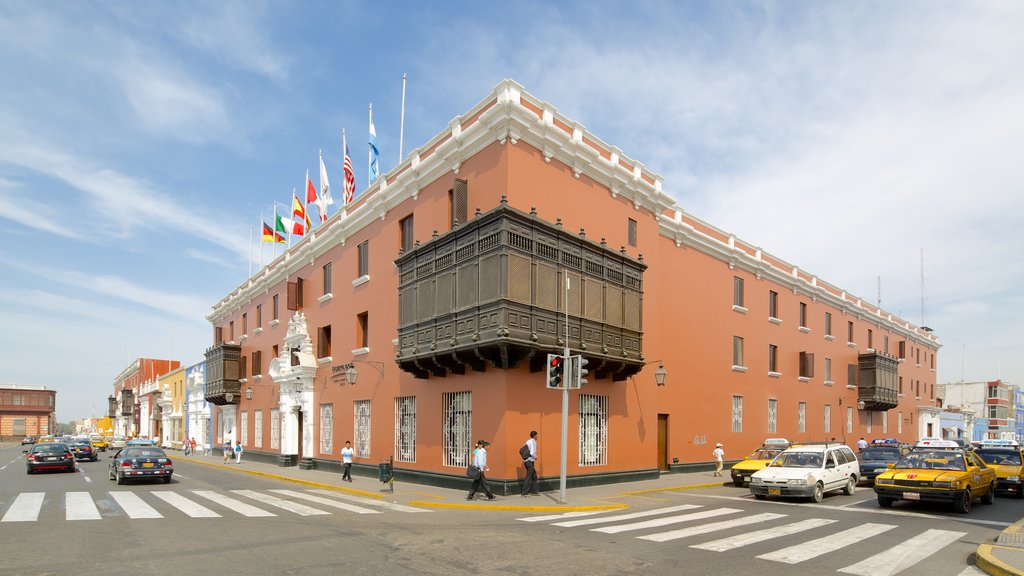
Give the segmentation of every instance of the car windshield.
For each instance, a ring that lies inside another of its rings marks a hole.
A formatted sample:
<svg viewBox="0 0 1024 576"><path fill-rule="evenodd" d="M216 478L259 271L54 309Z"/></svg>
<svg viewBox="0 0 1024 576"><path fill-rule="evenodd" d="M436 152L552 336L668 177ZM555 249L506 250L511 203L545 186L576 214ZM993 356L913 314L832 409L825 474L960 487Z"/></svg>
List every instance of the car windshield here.
<svg viewBox="0 0 1024 576"><path fill-rule="evenodd" d="M987 464L994 465L1022 466L1022 461L1020 452L1016 450L1009 450L1003 449L999 450L982 448L974 452Z"/></svg>
<svg viewBox="0 0 1024 576"><path fill-rule="evenodd" d="M63 444L55 443L51 443L49 444L43 444L37 445L33 449L33 453L45 453L62 454L67 451L67 447Z"/></svg>
<svg viewBox="0 0 1024 576"><path fill-rule="evenodd" d="M904 469L926 469L949 470L957 470L962 471L966 469L963 453L958 451L950 450L915 450L906 455L896 463L895 468Z"/></svg>
<svg viewBox="0 0 1024 576"><path fill-rule="evenodd" d="M751 453L747 458L751 460L770 460L776 456L781 450L779 449L769 449L761 448Z"/></svg>
<svg viewBox="0 0 1024 576"><path fill-rule="evenodd" d="M138 458L165 458L166 454L161 449L153 447L135 447L127 449L123 452L121 457L125 459Z"/></svg>
<svg viewBox="0 0 1024 576"><path fill-rule="evenodd" d="M820 453L802 452L783 452L777 456L775 460L769 465L775 467L815 468L820 468L822 464L822 456Z"/></svg>
<svg viewBox="0 0 1024 576"><path fill-rule="evenodd" d="M860 460L889 460L896 461L900 456L900 451L896 448L889 448L869 447L860 452L858 456Z"/></svg>
<svg viewBox="0 0 1024 576"><path fill-rule="evenodd" d="M77 447L84 447L91 446L89 442L87 441L75 441L71 443L71 445Z"/></svg>

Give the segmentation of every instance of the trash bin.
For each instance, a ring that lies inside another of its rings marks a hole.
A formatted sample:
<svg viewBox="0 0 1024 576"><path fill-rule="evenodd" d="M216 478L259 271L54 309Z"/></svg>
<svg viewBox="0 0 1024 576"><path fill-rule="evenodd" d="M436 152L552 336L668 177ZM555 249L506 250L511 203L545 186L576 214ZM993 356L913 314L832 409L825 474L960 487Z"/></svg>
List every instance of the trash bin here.
<svg viewBox="0 0 1024 576"><path fill-rule="evenodd" d="M383 483L388 483L391 481L393 473L392 466L391 462L381 462L378 467L379 477L379 481Z"/></svg>

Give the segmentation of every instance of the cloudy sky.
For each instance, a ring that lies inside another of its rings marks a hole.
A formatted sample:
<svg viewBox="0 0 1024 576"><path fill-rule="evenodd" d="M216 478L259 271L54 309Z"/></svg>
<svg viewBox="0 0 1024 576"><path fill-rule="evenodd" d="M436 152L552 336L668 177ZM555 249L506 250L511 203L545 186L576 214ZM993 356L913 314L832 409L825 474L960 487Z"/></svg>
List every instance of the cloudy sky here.
<svg viewBox="0 0 1024 576"><path fill-rule="evenodd" d="M1023 302L1024 146L1024 4L1017 2L500 2L108 2L0 0L0 384L43 384L58 391L59 420L102 414L115 377L134 357L171 357L192 365L210 343L209 307L244 281L250 270L250 232L315 171L322 148L335 191L341 188L341 130L346 129L356 163L358 190L365 188L367 109L372 100L384 171L397 164L402 74L408 74L405 151L421 146L508 77L658 174L681 208L869 301L912 322L932 327L942 342L937 381L1002 379L1024 384Z"/></svg>

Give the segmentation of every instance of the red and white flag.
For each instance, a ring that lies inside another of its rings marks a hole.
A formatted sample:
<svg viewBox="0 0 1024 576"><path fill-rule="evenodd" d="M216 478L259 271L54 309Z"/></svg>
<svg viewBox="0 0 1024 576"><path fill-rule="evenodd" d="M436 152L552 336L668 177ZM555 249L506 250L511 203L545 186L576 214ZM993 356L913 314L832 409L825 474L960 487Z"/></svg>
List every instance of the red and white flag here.
<svg viewBox="0 0 1024 576"><path fill-rule="evenodd" d="M348 148L346 143L343 166L344 174L344 204L347 205L351 203L353 199L355 190L355 180L354 173Z"/></svg>

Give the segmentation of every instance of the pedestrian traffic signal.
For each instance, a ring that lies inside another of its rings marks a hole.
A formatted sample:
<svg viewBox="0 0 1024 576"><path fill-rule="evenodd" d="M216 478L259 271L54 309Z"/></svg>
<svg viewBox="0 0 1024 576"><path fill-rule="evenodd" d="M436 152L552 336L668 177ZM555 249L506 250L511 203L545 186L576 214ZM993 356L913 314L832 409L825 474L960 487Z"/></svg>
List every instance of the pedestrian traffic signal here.
<svg viewBox="0 0 1024 576"><path fill-rule="evenodd" d="M562 384L565 360L562 356L552 354L548 354L547 359L546 384L548 388L560 388Z"/></svg>
<svg viewBox="0 0 1024 576"><path fill-rule="evenodd" d="M576 372L575 377L575 387L580 388L587 384L586 376L589 372L585 367L590 363L586 358L580 355L575 363Z"/></svg>

